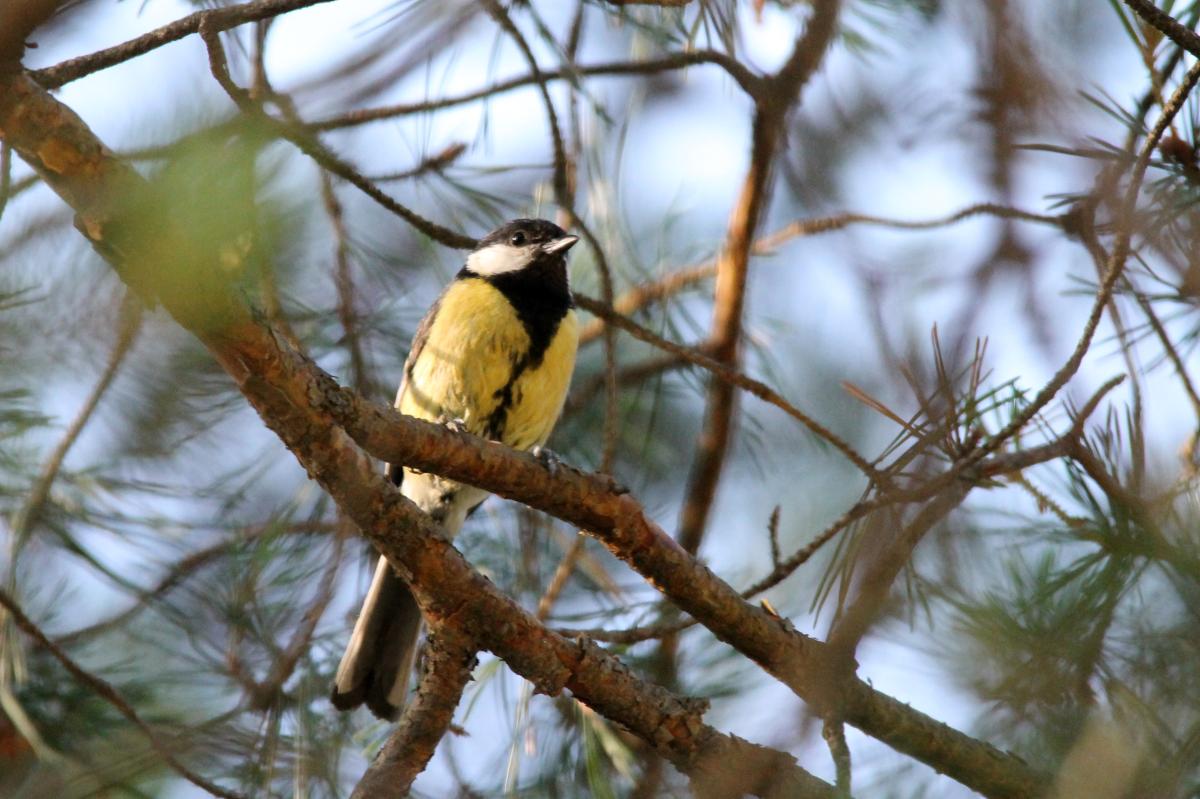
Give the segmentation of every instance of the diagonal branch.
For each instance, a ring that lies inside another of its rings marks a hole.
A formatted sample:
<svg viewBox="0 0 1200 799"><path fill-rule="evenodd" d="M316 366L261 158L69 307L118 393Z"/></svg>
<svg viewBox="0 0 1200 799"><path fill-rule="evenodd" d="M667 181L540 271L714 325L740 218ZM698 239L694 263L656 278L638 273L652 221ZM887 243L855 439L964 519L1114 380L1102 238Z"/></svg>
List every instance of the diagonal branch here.
<svg viewBox="0 0 1200 799"><path fill-rule="evenodd" d="M58 88L83 76L112 67L199 32L202 24L207 24L212 30L223 31L251 22L275 17L293 11L332 1L328 0L256 0L248 3L194 13L124 43L84 56L78 57L32 73L35 80L47 89Z"/></svg>

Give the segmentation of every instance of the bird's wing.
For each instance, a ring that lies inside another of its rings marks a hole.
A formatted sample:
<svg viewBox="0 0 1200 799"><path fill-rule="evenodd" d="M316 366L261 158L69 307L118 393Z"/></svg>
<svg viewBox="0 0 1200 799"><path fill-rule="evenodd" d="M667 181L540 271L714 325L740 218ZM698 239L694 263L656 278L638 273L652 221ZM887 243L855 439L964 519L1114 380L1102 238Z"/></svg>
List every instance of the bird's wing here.
<svg viewBox="0 0 1200 799"><path fill-rule="evenodd" d="M435 319L441 307L445 294L444 290L429 308L417 327L408 356L405 361L401 380L394 403L394 407L400 408L411 377L413 369L419 357L425 346Z"/></svg>

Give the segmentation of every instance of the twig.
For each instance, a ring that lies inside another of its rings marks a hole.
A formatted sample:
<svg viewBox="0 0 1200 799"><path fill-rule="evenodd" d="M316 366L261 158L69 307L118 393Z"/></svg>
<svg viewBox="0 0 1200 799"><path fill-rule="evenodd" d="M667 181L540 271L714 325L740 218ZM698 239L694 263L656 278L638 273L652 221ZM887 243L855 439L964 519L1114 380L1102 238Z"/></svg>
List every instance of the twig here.
<svg viewBox="0 0 1200 799"><path fill-rule="evenodd" d="M461 142L453 142L438 152L425 157L415 166L407 170L375 176L370 179L376 182L388 182L412 179L431 173L440 173L460 158L466 151L466 145Z"/></svg>
<svg viewBox="0 0 1200 799"><path fill-rule="evenodd" d="M782 396L766 385L737 371L705 354L699 349L686 347L670 341L635 323L595 299L576 293L574 297L577 305L641 340L667 352L678 356L713 373L722 381L746 391L761 400L780 409L833 446L873 481L879 477L877 470L840 437L786 401Z"/></svg>
<svg viewBox="0 0 1200 799"><path fill-rule="evenodd" d="M55 640L58 645L66 647L89 639L124 625L155 601L161 598L182 584L184 580L210 563L248 542L264 536L286 533L323 534L331 532L333 528L326 524L296 524L281 530L275 525L265 524L242 532L238 537L221 541L185 556L168 569L155 586L140 593L132 606L107 619L58 636Z"/></svg>
<svg viewBox="0 0 1200 799"><path fill-rule="evenodd" d="M434 628L428 635L424 655L424 669L417 693L406 709L400 723L379 752L351 794L351 799L387 799L407 796L414 780L423 771L440 741L451 725L454 713L478 660L469 642L453 631Z"/></svg>
<svg viewBox="0 0 1200 799"><path fill-rule="evenodd" d="M569 162L559 120L545 79L530 45L499 0L483 0L488 12L514 41L528 64L532 76L538 87L550 128L554 159L553 185L556 201L588 243L594 255L599 273L603 302L612 305L614 293L611 268L598 239L575 210L569 179ZM605 330L605 384L606 406L601 464L601 471L610 471L615 457L618 438L616 363L614 332Z"/></svg>
<svg viewBox="0 0 1200 799"><path fill-rule="evenodd" d="M170 768L191 783L215 796L225 799L244 799L241 795L228 790L210 781L183 765L159 739L152 729L120 695L112 685L82 668L61 648L47 637L33 621L28 618L7 591L0 589L0 602L10 615L17 627L50 653L75 679L112 706L128 721L136 727L145 735L156 752Z"/></svg>
<svg viewBox="0 0 1200 799"><path fill-rule="evenodd" d="M49 89L59 88L69 82L140 56L158 48L199 32L203 23L216 33L250 22L265 19L332 0L258 0L244 4L194 13L124 43L87 55L71 59L45 69L35 71L30 75L42 86Z"/></svg>
<svg viewBox="0 0 1200 799"><path fill-rule="evenodd" d="M586 539L583 534L577 534L560 561L551 580L540 599L534 616L542 622L546 619L561 594L574 570L579 558L584 550Z"/></svg>
<svg viewBox="0 0 1200 799"><path fill-rule="evenodd" d="M353 524L343 517L339 522L332 549L314 598L303 616L288 645L276 659L273 667L265 679L255 684L250 694L251 707L262 712L272 706L302 657L309 649L315 629L332 599L336 585L335 579L342 560L343 545L346 539L356 534Z"/></svg>
<svg viewBox="0 0 1200 799"><path fill-rule="evenodd" d="M737 60L723 53L710 50L696 50L644 61L621 61L543 71L540 76L543 81L571 80L585 76L639 76L652 75L696 65L713 64L721 66L743 89L752 94L757 90L759 79ZM531 73L505 80L477 90L449 98L359 110L309 123L309 129L318 132L348 127L405 116L440 110L492 97L499 94L538 83L538 79Z"/></svg>
<svg viewBox="0 0 1200 799"><path fill-rule="evenodd" d="M218 29L202 18L198 30L208 50L210 70L220 86L243 112L264 124L277 135L289 141L327 171L345 179L381 206L403 219L428 237L449 247L469 250L476 244L476 240L432 222L403 205L382 191L358 171L332 153L303 127L282 122L268 114L242 89L234 83L230 76L224 50L220 42Z"/></svg>
<svg viewBox="0 0 1200 799"><path fill-rule="evenodd" d="M689 364L687 359L672 353L663 353L617 369L616 378L617 386L626 386L637 385L649 379ZM606 389L607 383L607 374L595 375L571 392L564 407L564 416L579 411L598 393Z"/></svg>
<svg viewBox="0 0 1200 799"><path fill-rule="evenodd" d="M1123 0L1127 5L1146 22L1157 29L1182 48L1195 56L1200 57L1200 36L1151 3L1146 0Z"/></svg>
<svg viewBox="0 0 1200 799"><path fill-rule="evenodd" d="M140 303L131 293L126 295L119 313L116 339L104 369L98 381L55 448L47 459L37 479L30 489L25 502L14 518L10 532L13 550L19 550L29 533L31 527L41 512L68 453L74 445L119 371L136 338L141 326L142 312Z"/></svg>
<svg viewBox="0 0 1200 799"><path fill-rule="evenodd" d="M995 450L1024 427L1066 384L1078 370L1090 346L1100 320L1111 298L1115 284L1121 276L1129 254L1137 202L1147 167L1159 140L1184 103L1200 76L1200 60L1190 69L1171 97L1139 153L1130 175L1129 182L1118 217L1118 228L1116 238L1092 308L1081 335L1070 357L1027 406L1021 409L1005 427L979 447L972 459L978 460Z"/></svg>
<svg viewBox="0 0 1200 799"><path fill-rule="evenodd" d="M798 101L802 89L819 65L834 35L840 3L836 0L818 0L801 36L797 39L790 57L778 73L766 79L758 100L753 121L750 165L729 222L725 243L718 259L710 340L715 360L736 370L739 358L745 292L751 247L766 207L775 155L784 134L784 121L792 105ZM696 553L702 540L732 435L732 420L736 395L731 384L723 380L710 379L702 428L691 462L676 537L687 552Z"/></svg>
<svg viewBox="0 0 1200 799"><path fill-rule="evenodd" d="M1 219L12 195L12 149L8 142L0 142L0 217Z"/></svg>
<svg viewBox="0 0 1200 799"><path fill-rule="evenodd" d="M829 747L836 771L836 786L840 799L851 799L851 754L845 738L844 722L827 719L822 724L822 736Z"/></svg>
<svg viewBox="0 0 1200 799"><path fill-rule="evenodd" d="M751 246L752 255L763 255L771 252L791 239L838 231L857 224L909 230L931 229L946 226L975 216L984 215L1047 224L1062 229L1065 223L1065 215L1057 216L1043 215L1008 206L992 203L976 203L942 217L925 220L903 220L853 212L847 212L824 217L797 220L775 231L759 237ZM713 276L716 272L716 260L681 268L651 281L634 286L617 297L612 304L615 310L625 315L630 315L648 305L672 296L677 292ZM600 336L604 321L597 320L581 329L580 344L587 343Z"/></svg>
<svg viewBox="0 0 1200 799"><path fill-rule="evenodd" d="M773 568L778 568L781 559L780 552L779 538L780 506L776 505L772 511L768 523L768 534L770 547L771 559Z"/></svg>

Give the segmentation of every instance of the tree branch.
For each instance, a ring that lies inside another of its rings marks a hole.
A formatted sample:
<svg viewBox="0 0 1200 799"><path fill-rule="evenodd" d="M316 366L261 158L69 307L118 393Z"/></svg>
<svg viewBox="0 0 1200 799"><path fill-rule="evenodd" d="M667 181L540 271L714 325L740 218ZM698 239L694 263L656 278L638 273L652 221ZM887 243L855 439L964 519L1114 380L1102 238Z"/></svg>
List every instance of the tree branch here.
<svg viewBox="0 0 1200 799"><path fill-rule="evenodd" d="M765 209L775 155L782 139L784 120L809 77L813 74L833 39L839 7L839 0L816 0L813 13L790 58L779 73L767 79L759 96L753 123L750 166L729 222L725 245L718 259L712 325L709 341L716 361L735 368L738 362L745 291L751 247ZM691 464L677 538L686 551L696 553L703 537L731 437L735 393L730 383L712 378L709 383L702 431Z"/></svg>
<svg viewBox="0 0 1200 799"><path fill-rule="evenodd" d="M357 110L309 123L309 129L318 132L360 125L410 115L440 110L484 99L543 81L572 80L585 76L645 76L702 64L716 64L726 71L744 91L752 95L758 91L761 79L732 57L714 50L695 50L642 61L621 61L582 66L575 66L541 72L540 76L532 73L507 79L464 94L446 98Z"/></svg>
<svg viewBox="0 0 1200 799"><path fill-rule="evenodd" d="M406 797L414 780L423 771L448 728L477 661L469 641L462 640L450 630L431 630L427 638L424 653L424 670L416 696L407 707L398 726L381 749L351 794L351 799L385 799Z"/></svg>

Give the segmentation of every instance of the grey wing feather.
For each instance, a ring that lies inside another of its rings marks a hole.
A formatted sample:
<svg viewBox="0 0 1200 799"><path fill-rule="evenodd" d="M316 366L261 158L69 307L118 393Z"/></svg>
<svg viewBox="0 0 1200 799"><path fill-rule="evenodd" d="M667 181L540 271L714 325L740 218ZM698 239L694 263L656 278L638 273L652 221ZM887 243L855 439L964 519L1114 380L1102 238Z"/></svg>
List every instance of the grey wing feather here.
<svg viewBox="0 0 1200 799"><path fill-rule="evenodd" d="M404 364L401 382L395 399L394 406L399 407L414 367L427 342L434 321L441 306L445 292L444 290L430 307L418 325L412 343L409 353Z"/></svg>
<svg viewBox="0 0 1200 799"><path fill-rule="evenodd" d="M445 291L443 291L433 303L419 323L414 335L411 347L405 361L401 379L394 402L394 407L399 408L408 386L411 373L418 359L426 344L434 321L441 306ZM403 478L403 469L396 467L392 464L386 464L385 473L396 486L400 486Z"/></svg>

